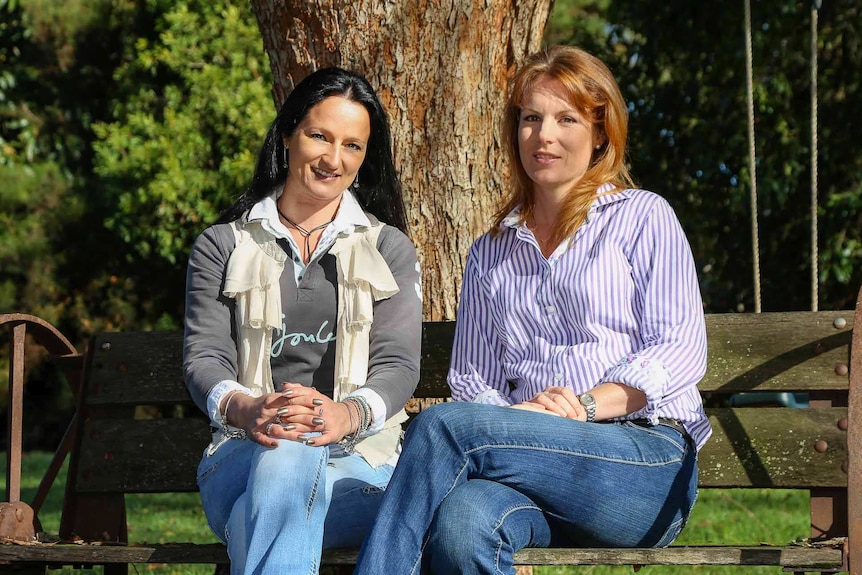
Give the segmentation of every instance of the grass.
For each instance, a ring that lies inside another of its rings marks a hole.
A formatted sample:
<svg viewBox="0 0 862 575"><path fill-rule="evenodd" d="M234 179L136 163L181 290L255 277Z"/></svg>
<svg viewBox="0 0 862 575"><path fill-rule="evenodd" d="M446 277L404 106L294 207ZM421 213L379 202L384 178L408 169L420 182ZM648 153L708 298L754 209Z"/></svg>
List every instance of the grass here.
<svg viewBox="0 0 862 575"><path fill-rule="evenodd" d="M139 542L162 543L177 541L209 543L218 541L207 526L197 493L176 494L138 494L126 496L128 533L130 540ZM59 530L63 492L66 476L66 468L64 466L38 515L44 532L56 536ZM22 466L22 500L28 502L32 500L42 476L50 461L52 453L32 452L24 455ZM213 575L214 565L142 565L131 566L128 573L137 574L168 575ZM103 570L99 567L87 570L74 570L66 566L63 570L49 571L52 575L64 575L74 573L83 573L101 574ZM2 470L4 491L6 461L4 452L0 467Z"/></svg>
<svg viewBox="0 0 862 575"><path fill-rule="evenodd" d="M806 492L793 490L737 489L722 490L712 489L701 491L687 526L674 545L700 545L717 544L756 545L761 544L786 545L793 540L810 536L808 499ZM782 567L682 566L644 566L637 575L784 575ZM534 570L534 575L631 575L635 572L628 566L582 566L578 567L542 567Z"/></svg>
<svg viewBox="0 0 862 575"><path fill-rule="evenodd" d="M702 492L687 526L676 544L685 545L722 543L744 545L770 544L781 545L809 535L807 493L789 490L738 490L707 490ZM151 494L126 496L130 540L140 542L161 543L175 541L207 543L217 541L206 524L197 493L183 494ZM639 575L778 575L784 572L778 567L691 567L647 566L639 571ZM22 478L22 500L30 501L50 460L50 453L33 452L24 455ZM56 535L59 529L65 470L64 466L39 515L45 533ZM632 575L632 567L583 566L579 567L543 567L534 569L534 575ZM213 565L133 565L129 573L161 575L213 575ZM69 573L102 573L101 568L75 571L65 568L51 573L61 575ZM5 453L0 463L5 490Z"/></svg>

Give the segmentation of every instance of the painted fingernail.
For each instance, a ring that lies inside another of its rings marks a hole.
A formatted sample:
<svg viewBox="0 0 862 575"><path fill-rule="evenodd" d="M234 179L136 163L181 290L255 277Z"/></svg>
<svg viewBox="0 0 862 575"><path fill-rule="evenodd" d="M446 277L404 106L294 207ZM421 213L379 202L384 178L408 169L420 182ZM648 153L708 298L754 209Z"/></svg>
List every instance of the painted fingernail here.
<svg viewBox="0 0 862 575"><path fill-rule="evenodd" d="M297 428L296 427L294 424L281 424L282 429L285 431L291 431Z"/></svg>
<svg viewBox="0 0 862 575"><path fill-rule="evenodd" d="M315 445L315 443L314 439L309 439L305 441L306 445Z"/></svg>
<svg viewBox="0 0 862 575"><path fill-rule="evenodd" d="M316 417L312 419L312 423L315 425L321 425L325 423L324 419L317 417Z"/></svg>
<svg viewBox="0 0 862 575"><path fill-rule="evenodd" d="M313 399L312 402L313 405L318 406L322 405L323 404L323 400L321 399Z"/></svg>
<svg viewBox="0 0 862 575"><path fill-rule="evenodd" d="M282 396L287 397L292 395L293 394L293 390L291 389L287 389L289 390L282 391L281 394Z"/></svg>

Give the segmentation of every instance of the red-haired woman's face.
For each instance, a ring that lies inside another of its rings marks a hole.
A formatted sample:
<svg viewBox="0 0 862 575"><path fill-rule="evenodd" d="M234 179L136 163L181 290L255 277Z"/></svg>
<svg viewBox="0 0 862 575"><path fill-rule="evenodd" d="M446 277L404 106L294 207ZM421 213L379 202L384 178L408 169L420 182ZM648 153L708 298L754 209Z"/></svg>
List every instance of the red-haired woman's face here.
<svg viewBox="0 0 862 575"><path fill-rule="evenodd" d="M520 160L528 176L533 182L536 193L549 194L557 198L562 198L587 171L597 141L591 123L567 101L563 87L558 81L548 77L542 77L525 93L521 108L518 131L518 141Z"/></svg>

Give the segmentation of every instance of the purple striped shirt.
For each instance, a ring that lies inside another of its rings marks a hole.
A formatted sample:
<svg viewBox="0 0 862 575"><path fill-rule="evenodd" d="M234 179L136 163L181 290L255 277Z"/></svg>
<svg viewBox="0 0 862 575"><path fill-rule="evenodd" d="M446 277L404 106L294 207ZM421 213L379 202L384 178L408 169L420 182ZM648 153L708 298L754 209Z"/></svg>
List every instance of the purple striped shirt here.
<svg viewBox="0 0 862 575"><path fill-rule="evenodd" d="M662 197L644 190L623 190L608 195L611 185L601 187L584 224L545 259L534 236L513 211L504 221L498 236L483 235L471 246L464 277L448 380L454 400L507 405L524 402L549 385L568 386L580 395L603 382L618 382L643 391L648 399L646 407L621 419L646 418L655 423L659 417L675 418L682 422L700 450L712 432L696 385L706 370L706 336L703 310L692 252L674 211Z"/></svg>

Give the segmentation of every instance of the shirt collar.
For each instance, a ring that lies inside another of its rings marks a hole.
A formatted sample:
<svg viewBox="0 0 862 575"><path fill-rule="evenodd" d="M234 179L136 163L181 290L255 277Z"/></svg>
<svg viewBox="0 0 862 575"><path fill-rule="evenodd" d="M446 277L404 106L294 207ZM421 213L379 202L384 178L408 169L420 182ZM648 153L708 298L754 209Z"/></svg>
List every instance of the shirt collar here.
<svg viewBox="0 0 862 575"><path fill-rule="evenodd" d="M351 232L357 227L371 227L371 222L357 200L349 190L345 190L335 218L324 231L321 243L329 243L322 240L328 237L334 237L343 232ZM284 190L280 188L256 203L250 210L248 216L248 221L259 220L261 224L269 233L278 238L292 238L287 228L282 224L279 216L276 202Z"/></svg>
<svg viewBox="0 0 862 575"><path fill-rule="evenodd" d="M600 207L621 201L628 200L631 196L631 190L627 189L618 189L611 183L605 183L596 190L596 196L589 209L586 218L585 224L589 224ZM505 216L501 222L500 227L502 229L506 228L517 229L526 225L521 216L520 207L516 207Z"/></svg>

